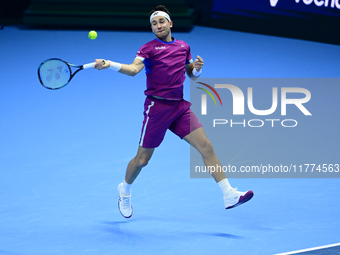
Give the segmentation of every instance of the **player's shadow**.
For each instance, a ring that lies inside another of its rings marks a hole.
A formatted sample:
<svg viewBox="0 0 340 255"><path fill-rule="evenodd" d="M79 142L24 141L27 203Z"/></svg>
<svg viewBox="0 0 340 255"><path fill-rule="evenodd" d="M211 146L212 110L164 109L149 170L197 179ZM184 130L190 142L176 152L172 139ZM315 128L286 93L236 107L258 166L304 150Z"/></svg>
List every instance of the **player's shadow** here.
<svg viewBox="0 0 340 255"><path fill-rule="evenodd" d="M191 235L194 234L199 235L203 235L212 236L218 237L234 239L244 239L244 237L236 235L225 233L218 232L214 233L194 232L196 233L190 232L187 233ZM125 224L130 222L130 220L128 221L117 221L103 222L104 224L112 226L110 228L106 228L106 230L112 233L120 233L122 232L120 228L118 227L122 224Z"/></svg>
<svg viewBox="0 0 340 255"><path fill-rule="evenodd" d="M238 239L244 239L244 237L236 235L226 233L222 233L216 232L218 233L199 233L203 235L213 236L225 238Z"/></svg>
<svg viewBox="0 0 340 255"><path fill-rule="evenodd" d="M108 225L114 225L112 226L123 224L129 223L129 221L109 221L111 222L105 221L106 222L101 222Z"/></svg>
<svg viewBox="0 0 340 255"><path fill-rule="evenodd" d="M117 221L103 222L101 223L105 224L102 228L105 232L113 234L115 237L116 238L123 238L127 236L128 236L131 238L138 236L137 234L130 230L124 228L124 227L121 226L128 223L130 223L130 221L126 221L122 220L123 221Z"/></svg>

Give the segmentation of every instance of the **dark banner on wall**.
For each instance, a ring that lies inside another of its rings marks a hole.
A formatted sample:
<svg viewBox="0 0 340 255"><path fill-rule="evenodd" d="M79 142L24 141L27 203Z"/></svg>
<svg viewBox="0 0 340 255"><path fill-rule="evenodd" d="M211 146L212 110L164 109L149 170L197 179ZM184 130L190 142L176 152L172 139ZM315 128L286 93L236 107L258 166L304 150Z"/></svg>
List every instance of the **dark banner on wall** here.
<svg viewBox="0 0 340 255"><path fill-rule="evenodd" d="M293 17L308 18L315 16L324 15L328 17L340 18L340 0L259 0L253 1L249 0L229 1L225 1L215 0L213 6L213 12L218 13L232 14L244 16L259 17L266 17L266 15L289 16Z"/></svg>
<svg viewBox="0 0 340 255"><path fill-rule="evenodd" d="M340 0L247 0L227 1L221 0L215 0L213 3L211 19L212 26L217 27L244 31L251 32L269 34L331 43L340 44L340 37L336 31L340 23Z"/></svg>

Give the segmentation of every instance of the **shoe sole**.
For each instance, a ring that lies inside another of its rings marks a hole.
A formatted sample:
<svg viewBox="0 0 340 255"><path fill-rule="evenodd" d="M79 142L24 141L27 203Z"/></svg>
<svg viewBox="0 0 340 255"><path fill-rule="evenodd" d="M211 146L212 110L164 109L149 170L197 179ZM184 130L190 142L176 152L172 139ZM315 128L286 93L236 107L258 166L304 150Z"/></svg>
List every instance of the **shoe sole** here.
<svg viewBox="0 0 340 255"><path fill-rule="evenodd" d="M250 200L254 195L253 191L251 190L249 191L245 194L246 195L240 197L239 202L234 205L228 207L225 209L231 209L236 207Z"/></svg>
<svg viewBox="0 0 340 255"><path fill-rule="evenodd" d="M127 216L123 215L123 214L120 209L120 200L121 202L120 195L120 184L118 187L119 200L118 201L118 208L121 214L124 218L130 218L131 217L133 213L133 208L131 204L131 215Z"/></svg>
<svg viewBox="0 0 340 255"><path fill-rule="evenodd" d="M118 207L121 214L124 218L131 218L132 214L133 214L133 209L131 205L131 215L129 216L127 216L123 215L120 209L120 203L119 205L120 199L119 197L118 203Z"/></svg>

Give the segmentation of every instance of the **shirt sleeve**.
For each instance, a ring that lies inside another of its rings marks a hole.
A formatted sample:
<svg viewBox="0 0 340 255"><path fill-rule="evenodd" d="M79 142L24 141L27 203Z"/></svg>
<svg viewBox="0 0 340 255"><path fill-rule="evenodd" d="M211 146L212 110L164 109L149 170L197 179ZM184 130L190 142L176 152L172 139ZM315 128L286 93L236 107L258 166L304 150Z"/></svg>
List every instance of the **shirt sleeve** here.
<svg viewBox="0 0 340 255"><path fill-rule="evenodd" d="M144 63L145 67L145 72L147 73L151 73L152 65L150 59L150 47L148 47L148 44L145 44L139 49L136 55L135 59L139 59L140 60Z"/></svg>
<svg viewBox="0 0 340 255"><path fill-rule="evenodd" d="M143 45L138 51L135 58L140 60L144 62L145 59L149 59L149 53L148 49L146 45Z"/></svg>
<svg viewBox="0 0 340 255"><path fill-rule="evenodd" d="M187 56L186 63L187 64L193 63L191 52L190 46L188 46L188 52Z"/></svg>

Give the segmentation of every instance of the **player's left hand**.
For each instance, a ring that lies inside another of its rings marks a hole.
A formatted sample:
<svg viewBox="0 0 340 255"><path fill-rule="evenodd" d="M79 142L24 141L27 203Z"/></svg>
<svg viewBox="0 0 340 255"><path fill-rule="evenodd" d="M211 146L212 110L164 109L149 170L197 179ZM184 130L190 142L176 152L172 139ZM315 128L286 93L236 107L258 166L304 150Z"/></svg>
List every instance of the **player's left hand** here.
<svg viewBox="0 0 340 255"><path fill-rule="evenodd" d="M195 70L199 72L202 68L204 64L204 62L202 58L198 55L197 54L197 58L194 62L194 68L197 69Z"/></svg>

